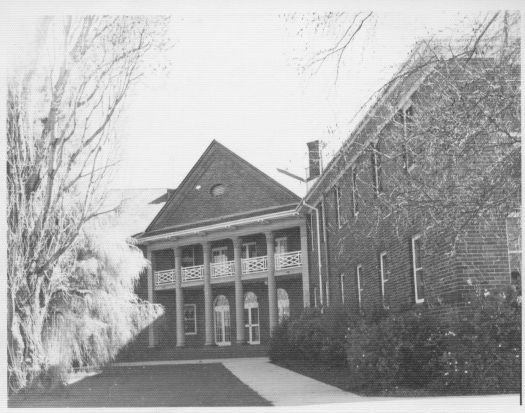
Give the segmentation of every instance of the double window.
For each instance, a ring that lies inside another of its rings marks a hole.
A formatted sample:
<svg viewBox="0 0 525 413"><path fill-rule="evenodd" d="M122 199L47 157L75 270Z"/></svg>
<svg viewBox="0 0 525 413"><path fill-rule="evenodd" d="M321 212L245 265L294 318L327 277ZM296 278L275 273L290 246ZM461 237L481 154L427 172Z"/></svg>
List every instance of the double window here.
<svg viewBox="0 0 525 413"><path fill-rule="evenodd" d="M417 236L412 237L412 260L414 280L415 298L415 303L420 303L424 302L424 274L422 260L422 240L420 235L415 235Z"/></svg>

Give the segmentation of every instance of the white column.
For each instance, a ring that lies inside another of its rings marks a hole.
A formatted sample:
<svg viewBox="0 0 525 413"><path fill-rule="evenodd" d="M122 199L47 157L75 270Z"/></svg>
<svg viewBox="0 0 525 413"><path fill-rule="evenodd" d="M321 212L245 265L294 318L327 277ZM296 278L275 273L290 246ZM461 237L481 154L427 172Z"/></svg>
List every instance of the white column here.
<svg viewBox="0 0 525 413"><path fill-rule="evenodd" d="M147 269L148 291L148 300L150 303L154 303L154 278L152 256L152 252L147 246L146 255L147 259L149 262ZM155 321L148 325L148 347L155 347Z"/></svg>
<svg viewBox="0 0 525 413"><path fill-rule="evenodd" d="M211 279L210 268L210 244L211 243L207 242L202 243L203 251L204 280L204 288L205 310L205 345L213 345L214 341L213 338L213 311Z"/></svg>
<svg viewBox="0 0 525 413"><path fill-rule="evenodd" d="M235 296L236 318L236 340L239 345L245 342L244 331L244 302L242 280L241 250L242 246L242 241L240 237L232 238L234 249L235 279Z"/></svg>
<svg viewBox="0 0 525 413"><path fill-rule="evenodd" d="M277 325L278 318L277 297L275 275L274 245L274 237L272 232L266 232L267 254L268 278L268 293L269 313L270 335L272 335L274 329Z"/></svg>
<svg viewBox="0 0 525 413"><path fill-rule="evenodd" d="M301 248L302 275L303 299L303 304L305 308L310 306L310 292L308 254L308 248L307 235L306 224L301 224L300 228Z"/></svg>
<svg viewBox="0 0 525 413"><path fill-rule="evenodd" d="M174 248L175 264L175 284L176 306L176 347L183 347L185 344L184 312L184 302L182 285L181 270L181 258L182 252L181 247L176 247L178 248Z"/></svg>

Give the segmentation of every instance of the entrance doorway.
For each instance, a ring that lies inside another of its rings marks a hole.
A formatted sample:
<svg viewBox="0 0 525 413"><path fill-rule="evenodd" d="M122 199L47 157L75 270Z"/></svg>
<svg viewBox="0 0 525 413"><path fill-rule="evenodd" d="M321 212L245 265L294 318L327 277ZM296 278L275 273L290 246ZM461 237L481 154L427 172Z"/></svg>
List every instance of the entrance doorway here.
<svg viewBox="0 0 525 413"><path fill-rule="evenodd" d="M244 305L244 317L246 322L245 327L246 336L249 344L260 344L260 335L259 312L259 307L256 295L252 292L248 292L245 296Z"/></svg>
<svg viewBox="0 0 525 413"><path fill-rule="evenodd" d="M215 334L215 343L219 346L224 346L231 345L231 333L230 312L230 308L228 300L224 295L220 295L215 299L214 306Z"/></svg>

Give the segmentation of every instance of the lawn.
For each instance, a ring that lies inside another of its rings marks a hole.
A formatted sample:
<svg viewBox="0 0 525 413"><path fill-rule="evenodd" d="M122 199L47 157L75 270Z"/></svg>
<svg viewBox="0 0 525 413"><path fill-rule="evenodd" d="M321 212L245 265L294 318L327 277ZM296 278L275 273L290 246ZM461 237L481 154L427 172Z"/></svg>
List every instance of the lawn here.
<svg viewBox="0 0 525 413"><path fill-rule="evenodd" d="M350 392L364 396L412 397L424 397L437 396L442 395L423 389L393 388L388 390L384 390L380 392L363 392L352 380L351 375L346 367L331 367L324 365L307 361L296 360L292 361L280 361L276 364L303 375Z"/></svg>
<svg viewBox="0 0 525 413"><path fill-rule="evenodd" d="M132 367L115 367L107 369L99 375L93 376L48 394L17 395L9 398L8 407L161 407L206 406L267 406L272 405L243 383L221 364L207 364L167 365Z"/></svg>

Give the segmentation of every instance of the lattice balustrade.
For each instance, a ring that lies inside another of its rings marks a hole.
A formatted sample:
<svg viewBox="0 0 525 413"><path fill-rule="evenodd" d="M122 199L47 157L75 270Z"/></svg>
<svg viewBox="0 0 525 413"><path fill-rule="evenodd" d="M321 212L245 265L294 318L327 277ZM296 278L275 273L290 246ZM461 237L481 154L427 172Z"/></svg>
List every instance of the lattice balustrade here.
<svg viewBox="0 0 525 413"><path fill-rule="evenodd" d="M214 278L231 276L235 274L235 272L234 261L228 261L224 262L213 263L210 265L211 273L211 277Z"/></svg>
<svg viewBox="0 0 525 413"><path fill-rule="evenodd" d="M175 273L174 269L169 269L171 270L157 271L155 273L155 285L158 286L173 283L175 282Z"/></svg>
<svg viewBox="0 0 525 413"><path fill-rule="evenodd" d="M187 281L194 280L203 279L203 265L198 265L200 266L183 267L181 268L182 280L183 281Z"/></svg>
<svg viewBox="0 0 525 413"><path fill-rule="evenodd" d="M295 267L300 267L302 264L302 260L301 251L296 251L280 254L275 254L275 265L276 269L283 269Z"/></svg>
<svg viewBox="0 0 525 413"><path fill-rule="evenodd" d="M261 256L257 257L245 259L242 260L242 270L243 274L247 274L259 272L267 271L267 256Z"/></svg>

